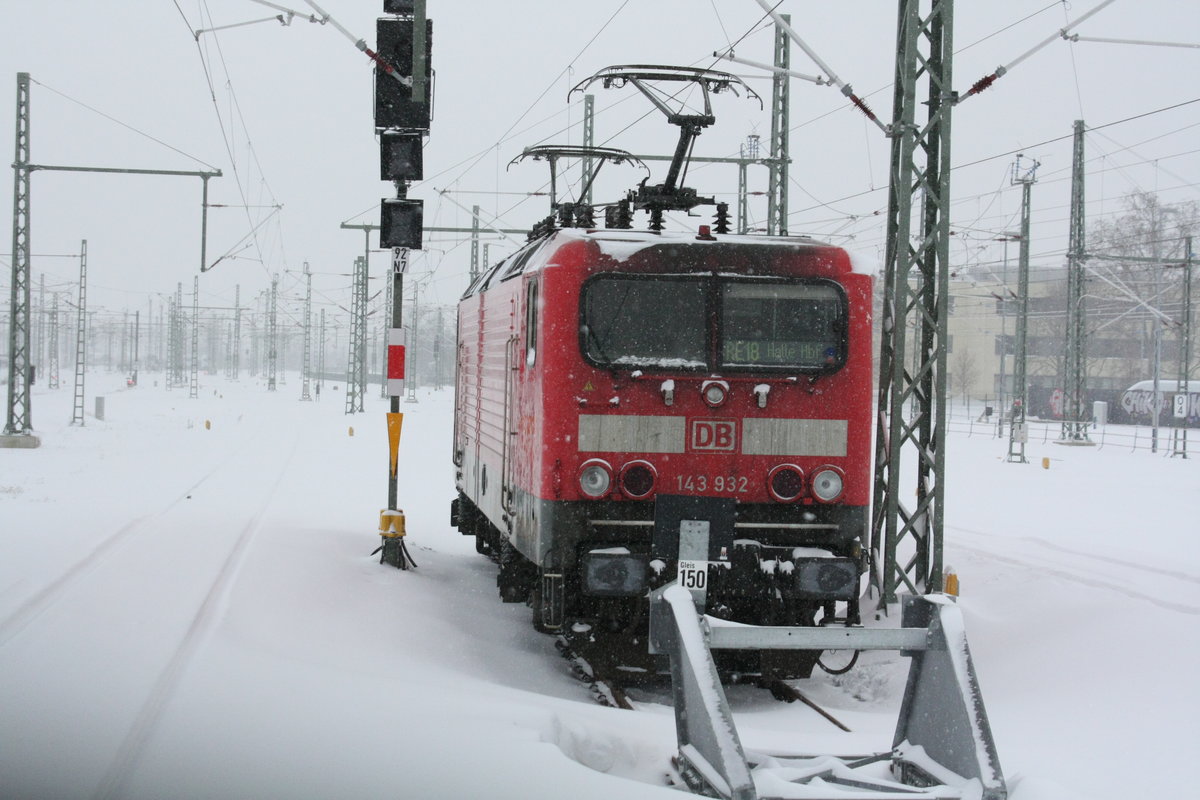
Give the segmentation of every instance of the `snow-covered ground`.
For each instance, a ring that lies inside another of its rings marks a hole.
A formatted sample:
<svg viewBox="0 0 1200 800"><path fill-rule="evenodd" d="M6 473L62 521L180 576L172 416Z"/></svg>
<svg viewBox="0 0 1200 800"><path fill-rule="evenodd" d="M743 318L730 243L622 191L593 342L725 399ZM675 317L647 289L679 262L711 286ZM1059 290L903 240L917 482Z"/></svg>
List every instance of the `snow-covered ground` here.
<svg viewBox="0 0 1200 800"><path fill-rule="evenodd" d="M662 782L675 746L672 712L654 692L637 695L634 713L595 706L546 638L531 630L528 609L497 601L493 566L449 526L451 394L423 390L418 404L404 404L400 497L418 570L403 572L377 564L377 513L387 497L386 405L370 387L367 415L345 416L343 394L326 383L321 401L301 404L296 376L272 394L253 378L234 383L204 375L199 399L154 385L154 374L128 391L118 375L92 373L88 388L106 397L106 420L70 427L72 390L35 388L34 420L44 444L38 450L0 450L0 796L7 798L135 797L282 798L679 798ZM968 633L999 753L1014 800L1183 796L1189 792L1191 751L1200 735L1200 689L1192 673L1200 658L1200 434L1188 461L1119 448L1067 448L1033 441L1028 465L1007 464L1003 439L951 433L948 445L946 560L959 574ZM871 653L844 678L817 677L797 685L854 730L845 734L800 704L780 705L760 690L739 687L730 692L744 745L754 751L854 753L889 748L907 662L897 654Z"/></svg>

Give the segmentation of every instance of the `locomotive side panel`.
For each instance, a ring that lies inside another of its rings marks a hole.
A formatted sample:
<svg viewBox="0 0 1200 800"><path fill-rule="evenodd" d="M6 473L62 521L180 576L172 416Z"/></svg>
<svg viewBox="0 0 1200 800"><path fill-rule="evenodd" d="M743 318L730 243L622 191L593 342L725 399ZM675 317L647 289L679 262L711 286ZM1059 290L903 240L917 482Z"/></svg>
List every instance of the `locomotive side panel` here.
<svg viewBox="0 0 1200 800"><path fill-rule="evenodd" d="M477 451L479 410L478 381L480 337L480 301L477 296L462 300L458 308L457 325L454 437L454 462L457 467L456 476L456 489L470 497L477 497L479 476Z"/></svg>
<svg viewBox="0 0 1200 800"><path fill-rule="evenodd" d="M513 299L510 292L497 290L467 297L460 306L459 339L462 348L460 388L466 396L459 406L458 428L463 432L462 462L458 489L497 527L503 529L503 480L508 436L506 432L506 383L514 329Z"/></svg>

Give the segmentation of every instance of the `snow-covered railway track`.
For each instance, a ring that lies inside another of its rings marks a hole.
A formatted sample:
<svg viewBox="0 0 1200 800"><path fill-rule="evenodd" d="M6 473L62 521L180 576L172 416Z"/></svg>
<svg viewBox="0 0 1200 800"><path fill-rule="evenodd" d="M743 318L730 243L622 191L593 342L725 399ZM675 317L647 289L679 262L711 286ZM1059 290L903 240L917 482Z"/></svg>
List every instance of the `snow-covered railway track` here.
<svg viewBox="0 0 1200 800"><path fill-rule="evenodd" d="M4 696L0 714L10 726L30 733L0 756L0 770L21 762L31 790L36 790L39 773L67 770L71 777L56 776L52 784L73 796L128 797L141 757L187 671L219 618L249 546L262 526L294 454L296 440L281 426L253 447L243 444L161 511L127 524L9 617L0 650L0 672L28 689L20 696ZM71 731L64 741L53 747L42 731Z"/></svg>
<svg viewBox="0 0 1200 800"><path fill-rule="evenodd" d="M619 677L596 672L588 662L573 652L565 640L556 640L556 648L569 665L573 676L586 685L592 700L603 706L631 710L636 708L626 691L627 685ZM827 711L796 687L782 680L774 680L762 688L783 703L800 702L841 730L850 732L850 728ZM668 692L662 700L670 705L670 678L662 675L660 687Z"/></svg>
<svg viewBox="0 0 1200 800"><path fill-rule="evenodd" d="M634 707L629 699L622 684L614 677L597 673L591 664L574 652L564 638L558 638L555 643L557 651L569 664L572 675L587 686L592 699L601 705L633 711Z"/></svg>
<svg viewBox="0 0 1200 800"><path fill-rule="evenodd" d="M257 437L252 436L243 441L220 462L196 480L158 512L134 519L107 536L53 580L34 593L0 622L0 647L69 591L74 583L104 563L124 543L144 533L152 533L174 512L189 500L196 491L225 470L255 442Z"/></svg>
<svg viewBox="0 0 1200 800"><path fill-rule="evenodd" d="M247 546L260 526L261 520L281 481L284 471L280 470L262 504L242 529L191 620L171 659L159 674L123 741L109 769L94 796L98 798L118 798L127 795L124 790L157 720L169 701L188 663L201 644L205 634L217 616L222 599L235 578L240 561ZM289 462L294 449L288 455Z"/></svg>
<svg viewBox="0 0 1200 800"><path fill-rule="evenodd" d="M1147 602L1164 609L1190 615L1200 615L1200 605L1186 601L1199 597L1200 577L1178 570L1172 570L1079 551L1032 537L1009 539L955 526L947 526L956 534L950 549L1087 587L1115 592L1129 598ZM1154 586L1154 593L1145 590L1148 583ZM962 533L974 540L965 544Z"/></svg>

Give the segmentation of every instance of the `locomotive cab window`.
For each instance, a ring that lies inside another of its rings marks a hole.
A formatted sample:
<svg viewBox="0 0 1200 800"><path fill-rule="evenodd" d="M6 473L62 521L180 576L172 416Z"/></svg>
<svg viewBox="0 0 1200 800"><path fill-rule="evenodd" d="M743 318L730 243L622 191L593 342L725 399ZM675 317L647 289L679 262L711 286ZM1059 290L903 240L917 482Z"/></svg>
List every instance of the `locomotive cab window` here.
<svg viewBox="0 0 1200 800"><path fill-rule="evenodd" d="M707 367L707 282L701 279L682 277L633 277L602 275L591 280L584 289L580 333L582 352L588 360L599 366L613 367L676 369L694 369Z"/></svg>
<svg viewBox="0 0 1200 800"><path fill-rule="evenodd" d="M720 365L724 367L789 368L806 371L837 369L845 360L845 306L841 290L833 283L751 283L727 282L722 284L719 298L721 327Z"/></svg>

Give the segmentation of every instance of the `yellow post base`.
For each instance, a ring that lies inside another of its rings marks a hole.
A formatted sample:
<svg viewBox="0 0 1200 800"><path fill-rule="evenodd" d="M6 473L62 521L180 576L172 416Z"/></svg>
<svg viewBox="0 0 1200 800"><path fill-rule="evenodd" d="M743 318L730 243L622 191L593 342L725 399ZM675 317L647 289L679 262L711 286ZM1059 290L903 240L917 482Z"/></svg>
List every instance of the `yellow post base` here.
<svg viewBox="0 0 1200 800"><path fill-rule="evenodd" d="M405 516L403 510L396 510L386 509L380 511L379 534L384 538L397 538L405 536L406 532Z"/></svg>

